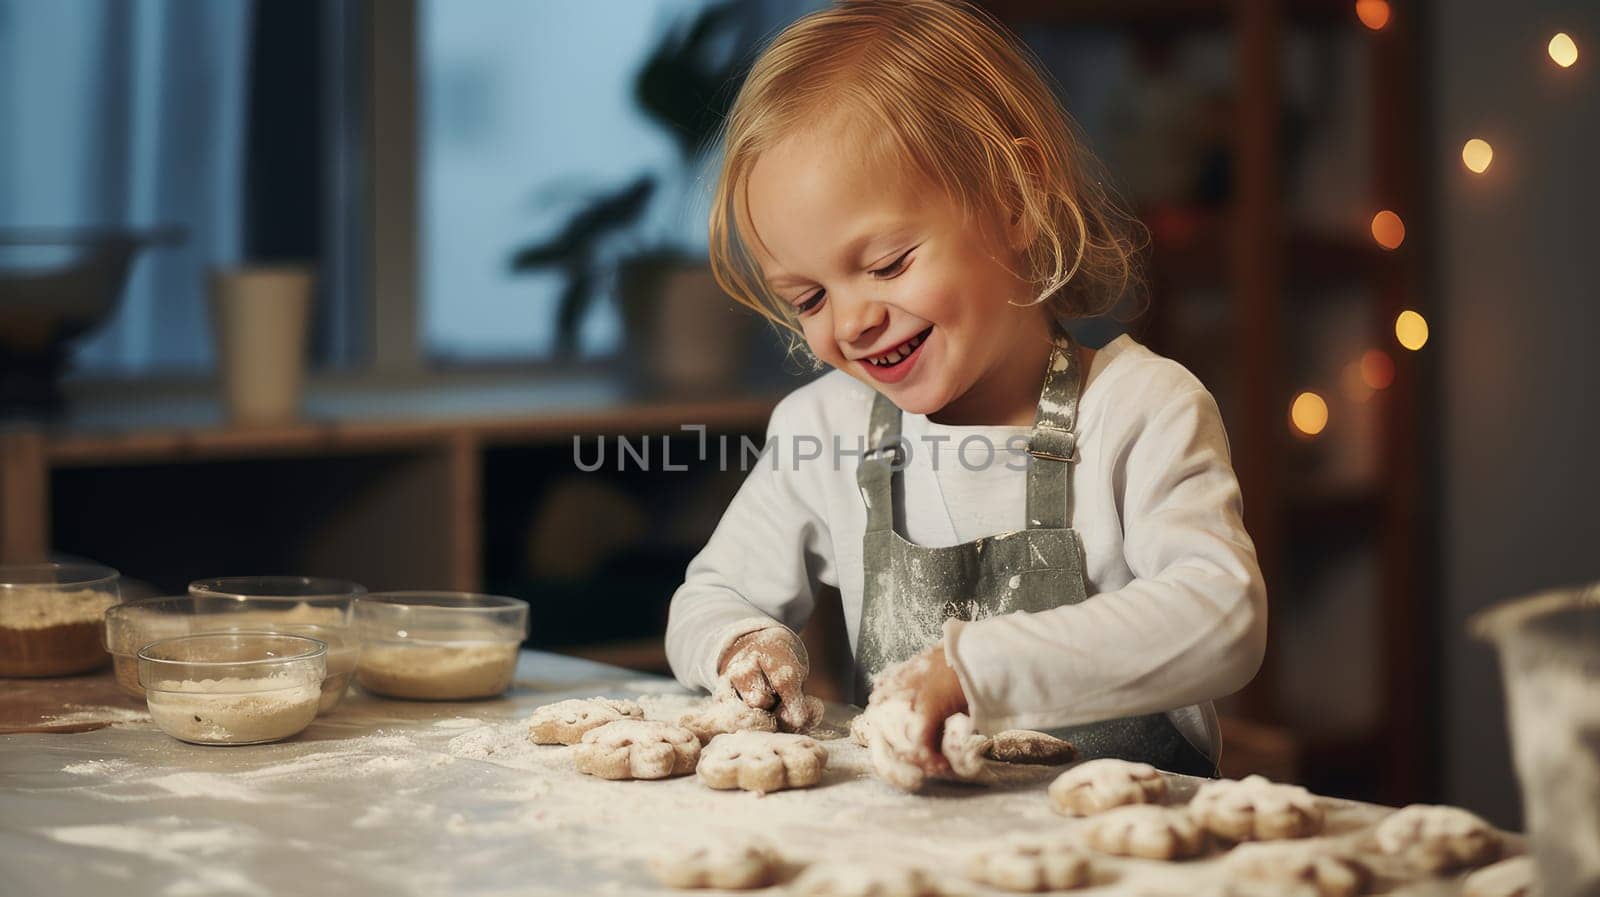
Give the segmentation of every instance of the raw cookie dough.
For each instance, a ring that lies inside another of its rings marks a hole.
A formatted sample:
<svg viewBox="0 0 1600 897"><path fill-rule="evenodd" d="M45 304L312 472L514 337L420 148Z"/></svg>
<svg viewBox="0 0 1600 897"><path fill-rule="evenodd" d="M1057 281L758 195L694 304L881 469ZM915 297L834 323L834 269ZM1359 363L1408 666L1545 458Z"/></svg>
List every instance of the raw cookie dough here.
<svg viewBox="0 0 1600 897"><path fill-rule="evenodd" d="M1133 804L1159 804L1166 798L1167 783L1155 766L1103 757L1085 762L1059 775L1048 788L1048 794L1057 812L1071 816L1088 816L1121 806Z"/></svg>
<svg viewBox="0 0 1600 897"><path fill-rule="evenodd" d="M1253 775L1241 780L1220 780L1202 784L1188 806L1189 812L1201 826L1213 834L1230 841L1271 840L1306 837L1320 833L1324 823L1324 812L1310 792L1299 786L1274 783L1262 776Z"/></svg>
<svg viewBox="0 0 1600 897"><path fill-rule="evenodd" d="M528 719L530 740L537 744L555 744L570 745L579 742L587 732L611 722L625 718L642 720L644 716L642 708L635 701L597 698L567 700L537 708Z"/></svg>
<svg viewBox="0 0 1600 897"><path fill-rule="evenodd" d="M1092 869L1089 859L1064 838L1024 838L995 844L982 848L972 855L968 863L968 877L976 882L1009 891L1024 892L1056 891L1079 888L1089 883Z"/></svg>
<svg viewBox="0 0 1600 897"><path fill-rule="evenodd" d="M1394 812L1379 824L1375 833L1379 847L1386 853L1399 856L1418 868L1436 874L1484 865L1497 857L1501 848L1500 837L1483 819L1463 809L1451 806L1414 804Z"/></svg>
<svg viewBox="0 0 1600 897"><path fill-rule="evenodd" d="M1071 743L1042 732L1027 730L1005 730L993 736L984 755L989 759L1006 763L1050 766L1067 764L1076 759L1077 751Z"/></svg>
<svg viewBox="0 0 1600 897"><path fill-rule="evenodd" d="M874 865L859 863L837 863L812 866L793 884L790 892L805 897L940 897L941 892L930 875L917 867L890 865Z"/></svg>
<svg viewBox="0 0 1600 897"><path fill-rule="evenodd" d="M1371 885L1372 872L1363 864L1335 850L1322 846L1303 843L1258 843L1241 845L1227 855L1223 864L1226 871L1241 880L1270 886L1275 891L1309 888L1319 897L1356 897Z"/></svg>
<svg viewBox="0 0 1600 897"><path fill-rule="evenodd" d="M1129 805L1115 808L1099 814L1087 824L1086 842L1096 850L1113 855L1161 860L1177 860L1196 856L1204 850L1206 841L1205 832L1183 811L1159 806L1145 805Z"/></svg>
<svg viewBox="0 0 1600 897"><path fill-rule="evenodd" d="M715 843L659 855L650 860L649 869L664 886L682 889L710 888L736 890L763 888L773 883L782 867L782 860L771 848L759 843L730 844Z"/></svg>
<svg viewBox="0 0 1600 897"><path fill-rule="evenodd" d="M703 745L718 735L740 731L776 732L779 726L777 717L768 711L750 707L732 695L720 696L702 707L684 714L677 720L679 725L695 733Z"/></svg>
<svg viewBox="0 0 1600 897"><path fill-rule="evenodd" d="M573 750L577 771L607 779L661 779L693 772L700 755L701 747L697 737L688 729L665 722L624 719L608 723L585 734Z"/></svg>
<svg viewBox="0 0 1600 897"><path fill-rule="evenodd" d="M812 738L796 734L768 732L735 732L715 736L703 749L697 768L698 777L709 787L723 790L736 789L765 793L792 788L810 787L820 782L828 757L827 750Z"/></svg>
<svg viewBox="0 0 1600 897"><path fill-rule="evenodd" d="M1537 897L1541 890L1537 867L1532 857L1520 856L1498 862L1475 871L1466 877L1463 884L1463 897Z"/></svg>

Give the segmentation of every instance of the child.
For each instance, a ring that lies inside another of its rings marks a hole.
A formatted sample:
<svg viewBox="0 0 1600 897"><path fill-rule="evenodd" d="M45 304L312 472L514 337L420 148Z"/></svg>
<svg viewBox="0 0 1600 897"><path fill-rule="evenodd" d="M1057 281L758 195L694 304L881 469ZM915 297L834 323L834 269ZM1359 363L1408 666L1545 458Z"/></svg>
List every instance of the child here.
<svg viewBox="0 0 1600 897"><path fill-rule="evenodd" d="M788 395L772 413L767 457L755 466L673 599L665 646L678 679L691 686L730 685L749 705L774 709L788 728L805 726L806 653L797 635L821 585L839 588L856 663L857 701L877 684L907 698L918 749L905 759L932 774L949 773L938 747L945 719L965 711L983 733L1015 728L1063 730L1084 757L1117 756L1191 774L1214 775L1220 743L1212 700L1241 688L1260 666L1265 641L1266 599L1218 411L1211 396L1187 370L1122 336L1095 353L1073 345L1064 323L1108 311L1133 281L1133 242L1044 78L999 24L968 4L933 0L859 0L811 14L781 33L755 63L726 122L725 157L711 216L712 266L726 291L803 339L809 353L835 370Z"/></svg>

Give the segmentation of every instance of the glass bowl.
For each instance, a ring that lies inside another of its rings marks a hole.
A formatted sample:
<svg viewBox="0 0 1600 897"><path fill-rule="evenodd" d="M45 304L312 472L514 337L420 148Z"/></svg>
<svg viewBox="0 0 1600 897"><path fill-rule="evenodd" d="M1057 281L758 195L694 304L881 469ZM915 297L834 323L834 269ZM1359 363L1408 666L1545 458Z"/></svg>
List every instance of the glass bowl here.
<svg viewBox="0 0 1600 897"><path fill-rule="evenodd" d="M235 602L237 618L224 627L307 635L325 641L328 647L327 664L328 672L320 712L327 713L340 703L354 674L361 644L351 625L353 600L367 591L364 586L347 580L290 576L250 576L206 579L190 583L188 590L191 597L223 599ZM205 625L193 631L214 631L217 626Z"/></svg>
<svg viewBox="0 0 1600 897"><path fill-rule="evenodd" d="M91 671L103 665L108 657L98 638L103 613L120 600L118 571L93 563L45 563L41 564L0 566L0 677L43 677L64 676Z"/></svg>
<svg viewBox="0 0 1600 897"><path fill-rule="evenodd" d="M363 595L355 603L355 626L362 644L356 679L368 691L388 697L418 700L465 700L497 696L509 688L513 678L520 644L528 632L528 603L515 598L455 592L392 592Z"/></svg>
<svg viewBox="0 0 1600 897"><path fill-rule="evenodd" d="M344 626L350 623L352 606L355 598L368 592L364 586L347 580L312 577L286 576L236 576L197 580L189 584L187 591L191 596L227 598L253 605L257 609L282 615L274 619L334 626Z"/></svg>
<svg viewBox="0 0 1600 897"><path fill-rule="evenodd" d="M138 675L154 723L172 737L195 744L253 744L283 740L302 732L317 715L326 671L326 645L317 639L278 633L238 631L197 634L160 640L145 646L138 651Z"/></svg>

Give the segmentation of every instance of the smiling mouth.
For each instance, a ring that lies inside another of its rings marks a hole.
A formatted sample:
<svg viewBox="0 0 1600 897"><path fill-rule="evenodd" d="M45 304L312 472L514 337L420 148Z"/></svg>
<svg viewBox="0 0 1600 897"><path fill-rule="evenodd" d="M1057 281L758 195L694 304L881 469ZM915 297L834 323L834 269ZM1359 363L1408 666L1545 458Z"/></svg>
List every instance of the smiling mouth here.
<svg viewBox="0 0 1600 897"><path fill-rule="evenodd" d="M907 358L927 339L933 328L931 326L905 342L882 354L864 359L865 362L879 368L892 368L903 362Z"/></svg>

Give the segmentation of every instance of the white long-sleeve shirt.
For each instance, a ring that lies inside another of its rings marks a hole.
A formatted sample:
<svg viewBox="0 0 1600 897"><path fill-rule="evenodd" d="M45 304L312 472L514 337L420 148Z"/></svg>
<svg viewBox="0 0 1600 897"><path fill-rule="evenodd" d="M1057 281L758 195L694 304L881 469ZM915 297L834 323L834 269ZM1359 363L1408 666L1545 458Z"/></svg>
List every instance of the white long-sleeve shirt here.
<svg viewBox="0 0 1600 897"><path fill-rule="evenodd" d="M1215 758L1219 741L1208 701L1239 690L1258 670L1265 646L1267 600L1252 541L1243 527L1240 494L1216 402L1189 371L1123 335L1095 353L1081 392L1071 520L1084 545L1088 599L1076 605L946 624L944 643L980 731L1052 728L1166 710L1195 746ZM666 638L667 657L678 679L691 687L712 687L720 655L736 637L766 626L803 627L821 584L839 588L852 651L857 644L862 605L865 508L854 476L875 392L837 370L782 399L771 416L766 448L672 599ZM1025 527L1026 472L1008 448L1026 439L1027 427L951 427L903 413L902 434L912 449L904 470L901 534L914 543L940 548Z"/></svg>

